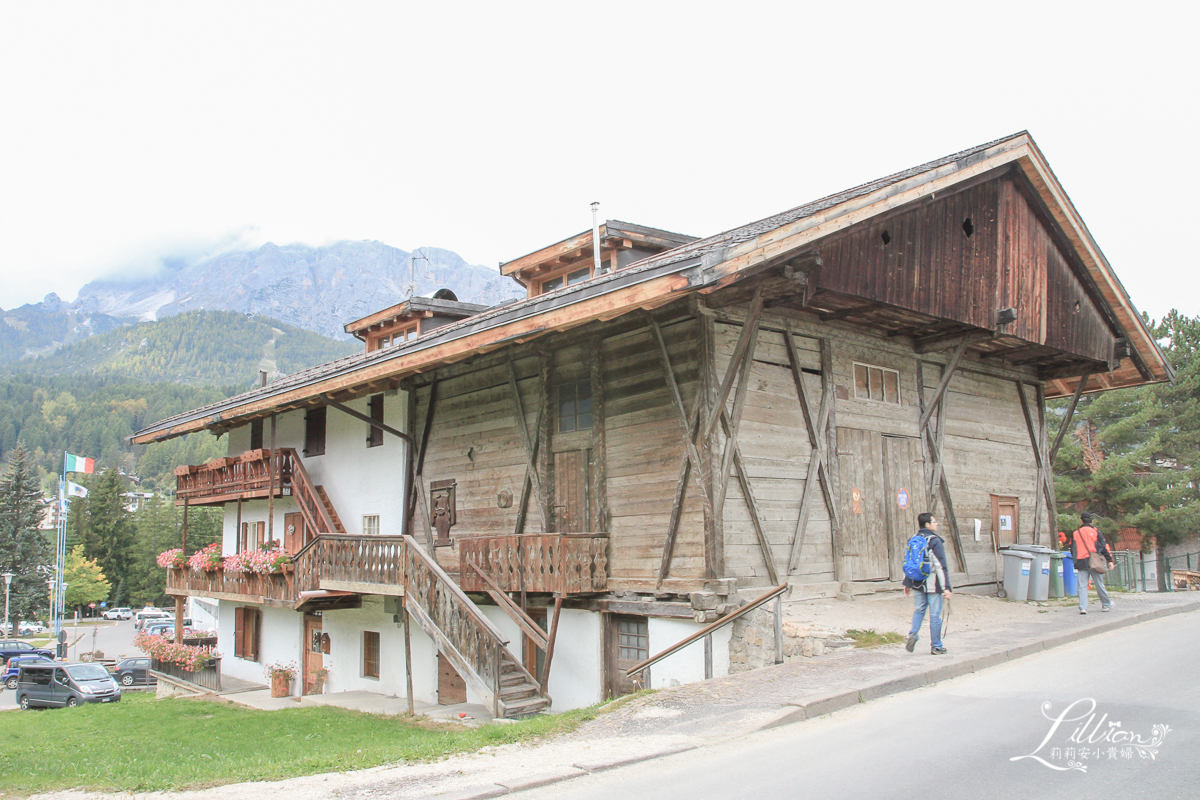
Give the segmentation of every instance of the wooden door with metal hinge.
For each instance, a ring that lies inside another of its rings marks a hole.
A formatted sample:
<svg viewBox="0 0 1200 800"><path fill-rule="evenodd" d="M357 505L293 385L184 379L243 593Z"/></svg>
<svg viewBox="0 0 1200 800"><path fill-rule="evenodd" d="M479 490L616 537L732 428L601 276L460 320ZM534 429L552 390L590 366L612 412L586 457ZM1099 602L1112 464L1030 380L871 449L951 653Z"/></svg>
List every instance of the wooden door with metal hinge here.
<svg viewBox="0 0 1200 800"><path fill-rule="evenodd" d="M924 461L920 440L914 437L883 436L884 461L885 505L889 538L889 560L891 581L903 581L903 564L908 540L919 528L918 517L921 512L928 510L925 492Z"/></svg>
<svg viewBox="0 0 1200 800"><path fill-rule="evenodd" d="M837 427L837 453L842 492L843 561L840 573L844 580L872 581L889 579L889 539L884 501L885 496L883 441L881 432Z"/></svg>
<svg viewBox="0 0 1200 800"><path fill-rule="evenodd" d="M318 671L323 668L322 640L322 617L313 615L305 615L304 620L305 630L302 686L304 695L319 693L316 688Z"/></svg>
<svg viewBox="0 0 1200 800"><path fill-rule="evenodd" d="M289 555L294 555L302 549L306 542L304 517L300 512L286 513L284 519L284 549Z"/></svg>
<svg viewBox="0 0 1200 800"><path fill-rule="evenodd" d="M637 676L626 676L626 670L649 658L648 619L642 616L604 614L604 666L606 699L628 694L649 686L650 670L645 670Z"/></svg>

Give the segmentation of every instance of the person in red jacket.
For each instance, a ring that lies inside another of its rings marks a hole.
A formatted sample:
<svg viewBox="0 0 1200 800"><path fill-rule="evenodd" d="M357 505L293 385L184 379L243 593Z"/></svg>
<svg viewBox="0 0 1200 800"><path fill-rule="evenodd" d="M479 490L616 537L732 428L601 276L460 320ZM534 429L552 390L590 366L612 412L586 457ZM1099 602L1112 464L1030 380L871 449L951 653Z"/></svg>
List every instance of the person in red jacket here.
<svg viewBox="0 0 1200 800"><path fill-rule="evenodd" d="M1100 553L1111 566L1115 561L1102 534L1092 524L1094 517L1091 512L1082 512L1081 517L1082 526L1071 535L1072 553L1077 574L1077 582L1080 614L1086 615L1088 604L1088 582L1090 577L1095 586L1104 612L1111 610L1113 603L1107 593L1104 583L1103 574L1092 571L1089 567L1089 558L1092 553Z"/></svg>

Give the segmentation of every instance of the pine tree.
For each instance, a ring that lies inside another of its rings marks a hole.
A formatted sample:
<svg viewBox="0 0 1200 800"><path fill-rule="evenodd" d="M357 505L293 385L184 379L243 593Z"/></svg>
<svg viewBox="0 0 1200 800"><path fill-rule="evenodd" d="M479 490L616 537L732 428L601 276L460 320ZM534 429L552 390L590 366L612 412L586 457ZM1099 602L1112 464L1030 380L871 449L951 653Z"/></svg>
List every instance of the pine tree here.
<svg viewBox="0 0 1200 800"><path fill-rule="evenodd" d="M38 571L38 567L51 565L52 555L48 537L37 528L43 513L43 499L38 480L30 455L23 444L19 442L9 453L9 466L7 474L0 480L0 571L14 574L9 590L10 621L44 618L43 610L48 610L48 595L44 575Z"/></svg>
<svg viewBox="0 0 1200 800"><path fill-rule="evenodd" d="M86 556L97 561L102 571L111 581L118 582L125 577L131 560L134 537L134 528L131 511L126 510L122 496L123 482L117 470L111 468L104 471L94 483L87 499L86 510L87 519L84 550Z"/></svg>

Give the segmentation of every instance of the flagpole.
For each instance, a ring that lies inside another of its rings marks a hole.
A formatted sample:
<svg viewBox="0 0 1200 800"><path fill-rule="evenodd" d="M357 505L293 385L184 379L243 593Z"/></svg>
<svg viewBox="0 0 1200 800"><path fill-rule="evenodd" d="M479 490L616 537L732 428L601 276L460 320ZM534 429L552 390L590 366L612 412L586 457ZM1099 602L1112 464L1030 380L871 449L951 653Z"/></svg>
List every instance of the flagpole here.
<svg viewBox="0 0 1200 800"><path fill-rule="evenodd" d="M64 468L59 484L60 522L57 533L55 575L55 589L51 611L52 627L56 641L61 633L62 601L63 594L62 587L65 569L65 545L68 522L69 506L66 496L67 454L64 450Z"/></svg>

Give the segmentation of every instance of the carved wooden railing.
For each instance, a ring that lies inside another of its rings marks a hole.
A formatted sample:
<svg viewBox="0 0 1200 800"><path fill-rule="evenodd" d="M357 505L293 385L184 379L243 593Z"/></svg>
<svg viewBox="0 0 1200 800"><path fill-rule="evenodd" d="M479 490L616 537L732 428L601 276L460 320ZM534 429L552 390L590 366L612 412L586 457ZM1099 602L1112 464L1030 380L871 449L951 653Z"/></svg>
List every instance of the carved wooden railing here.
<svg viewBox="0 0 1200 800"><path fill-rule="evenodd" d="M583 533L579 534L531 534L457 538L461 560L471 561L487 574L503 592L546 592L564 595L605 591L607 584L607 550L608 538L606 534ZM475 570L463 570L460 579L463 591L484 592L488 588Z"/></svg>
<svg viewBox="0 0 1200 800"><path fill-rule="evenodd" d="M338 527L334 522L324 502L294 449L288 448L280 448L280 452L289 455L292 465L292 493L303 516L309 531L318 534L328 534L339 533Z"/></svg>
<svg viewBox="0 0 1200 800"><path fill-rule="evenodd" d="M186 500L192 503L221 502L239 497L265 497L273 489L276 496L285 496L291 493L292 474L299 461L293 449L277 449L275 459L271 459L271 451L260 449L247 451L240 456L215 459L198 466L182 466L175 469L176 483L176 502L181 503Z"/></svg>
<svg viewBox="0 0 1200 800"><path fill-rule="evenodd" d="M186 670L174 662L164 662L152 658L151 669L156 672L217 692L222 690L220 674L221 657L217 656L202 668L194 672Z"/></svg>
<svg viewBox="0 0 1200 800"><path fill-rule="evenodd" d="M298 590L292 572L265 574L243 572L239 573L221 571L201 572L186 568L167 569L166 592L170 595L221 597L237 596L249 602L258 602L257 598L291 604L296 598Z"/></svg>
<svg viewBox="0 0 1200 800"><path fill-rule="evenodd" d="M310 591L319 588L321 580L336 581L345 584L357 584L394 587L404 585L404 538L393 536L356 536L344 534L322 534L307 545L294 557L297 591Z"/></svg>

